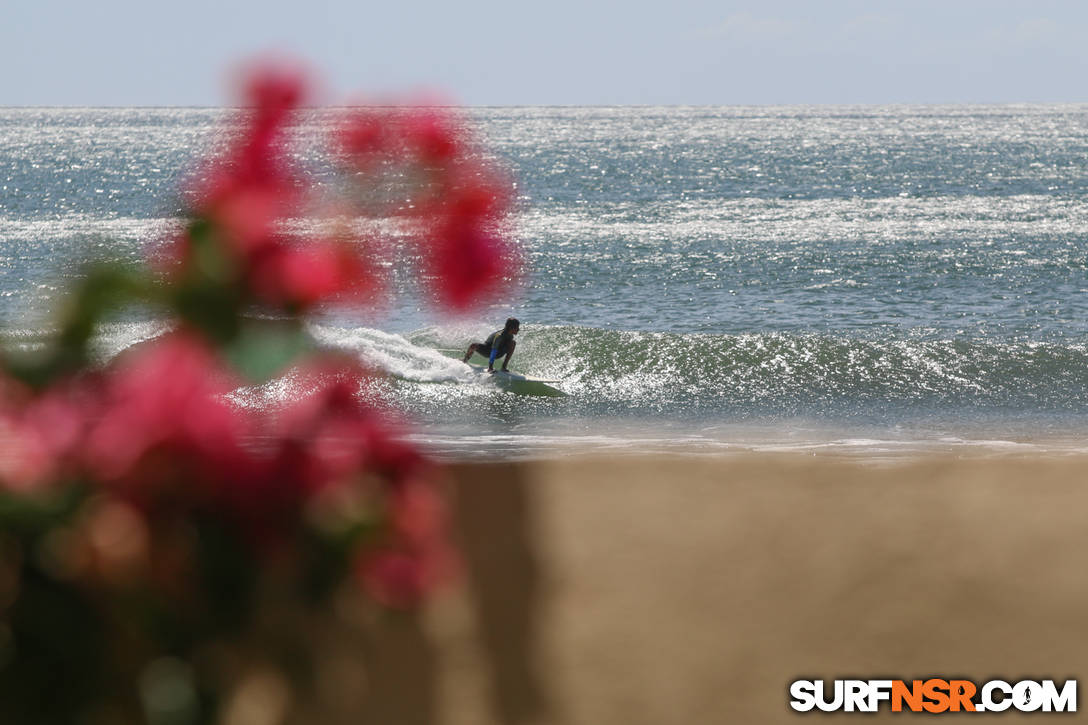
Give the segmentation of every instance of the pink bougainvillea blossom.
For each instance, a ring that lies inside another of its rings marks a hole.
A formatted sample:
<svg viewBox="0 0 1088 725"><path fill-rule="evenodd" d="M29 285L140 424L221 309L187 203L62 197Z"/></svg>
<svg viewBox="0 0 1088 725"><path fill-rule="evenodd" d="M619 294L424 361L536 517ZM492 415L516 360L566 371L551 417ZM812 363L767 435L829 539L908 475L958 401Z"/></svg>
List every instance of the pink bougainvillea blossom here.
<svg viewBox="0 0 1088 725"><path fill-rule="evenodd" d="M459 118L448 109L439 107L413 108L406 115L403 121L403 135L408 149L417 161L426 165L444 166L453 163L466 153L466 133Z"/></svg>
<svg viewBox="0 0 1088 725"><path fill-rule="evenodd" d="M350 110L339 122L332 140L333 151L344 156L348 162L360 171L369 172L380 158L392 150L398 139L392 127L393 115L388 109L363 107L359 107Z"/></svg>
<svg viewBox="0 0 1088 725"><path fill-rule="evenodd" d="M337 241L313 240L304 245L284 244L269 245L253 255L249 272L251 289L258 300L276 308L304 311L322 302L336 298L346 301L370 301L378 285L376 271L347 242Z"/></svg>
<svg viewBox="0 0 1088 725"><path fill-rule="evenodd" d="M340 357L330 357L312 362L296 373L293 383L297 395L276 417L272 437L277 443L274 468L278 475L296 480L305 490L316 491L341 483L359 471L371 471L388 481L394 482L412 474L426 463L415 448L399 442L398 429L387 415L360 401L360 391L370 380L372 374L357 363ZM391 456L390 451L408 450Z"/></svg>
<svg viewBox="0 0 1088 725"><path fill-rule="evenodd" d="M52 482L72 472L88 423L97 407L94 389L84 380L67 380L59 382L44 391L34 391L10 378L0 377L0 488L27 491Z"/></svg>
<svg viewBox="0 0 1088 725"><path fill-rule="evenodd" d="M354 108L339 127L333 143L350 166L364 174L372 173L379 159L384 159L386 174L389 166L400 169L404 178L417 177L421 182L402 204L386 211L408 219L413 232L410 236L421 259L426 281L443 307L459 312L490 298L519 276L520 265L511 243L507 219L512 208L513 186L493 163L486 162L472 143L465 122L454 109L443 107Z"/></svg>
<svg viewBox="0 0 1088 725"><path fill-rule="evenodd" d="M87 438L86 457L90 470L105 482L120 482L138 491L146 491L153 482L169 483L188 475L194 487L214 479L217 483L248 472L247 456L241 444L252 428L247 417L222 397L238 385L234 374L220 363L214 351L199 336L185 331L170 333L122 356L106 373L102 391L102 409Z"/></svg>
<svg viewBox="0 0 1088 725"><path fill-rule="evenodd" d="M215 154L195 164L182 189L185 221L153 255L159 265L139 281L136 302L166 310L173 331L128 350L107 364L28 377L34 388L4 377L0 386L0 490L16 496L64 482L88 502L63 525L67 542L82 541L98 585L109 586L138 575L177 599L200 600L192 540L195 521L215 520L258 569L274 560L305 567L304 546L339 546L338 576L355 582L383 605L415 608L456 569L438 470L373 401L375 374L353 358L308 346L302 317L331 302L372 302L382 284L382 269L400 270L393 254L406 253L444 311L463 311L486 300L516 280L521 265L510 238L515 186L476 142L469 117L445 105L381 105L302 113L312 94L306 74L290 63L258 64L246 77L238 109ZM259 371L266 348L293 389L284 404L252 409L232 401L240 386L271 373ZM316 137L325 148L298 147L297 142L315 137L297 131L316 119L331 120L332 133ZM313 530L314 520L342 522L342 530ZM331 160L331 174L309 174L306 168Z"/></svg>
<svg viewBox="0 0 1088 725"><path fill-rule="evenodd" d="M456 573L458 559L451 546L447 513L441 495L430 479L415 477L401 482L390 491L387 500L388 513L387 528L378 546L361 554L358 559L356 573L368 593L379 602L392 607L414 607L419 605L438 587Z"/></svg>

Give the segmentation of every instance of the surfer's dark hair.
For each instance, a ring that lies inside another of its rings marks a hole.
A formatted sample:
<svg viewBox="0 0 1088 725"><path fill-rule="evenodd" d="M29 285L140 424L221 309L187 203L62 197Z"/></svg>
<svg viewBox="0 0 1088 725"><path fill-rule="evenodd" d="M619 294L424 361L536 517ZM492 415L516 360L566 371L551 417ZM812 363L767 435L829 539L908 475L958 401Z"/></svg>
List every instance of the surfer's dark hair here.
<svg viewBox="0 0 1088 725"><path fill-rule="evenodd" d="M515 328L520 328L520 323L518 319L512 317L507 319L505 324L504 331L508 331Z"/></svg>

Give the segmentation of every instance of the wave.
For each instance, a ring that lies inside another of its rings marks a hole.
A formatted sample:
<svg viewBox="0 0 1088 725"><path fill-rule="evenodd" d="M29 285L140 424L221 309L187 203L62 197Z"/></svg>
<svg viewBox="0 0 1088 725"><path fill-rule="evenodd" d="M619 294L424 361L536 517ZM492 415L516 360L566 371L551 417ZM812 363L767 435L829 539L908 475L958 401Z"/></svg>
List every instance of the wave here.
<svg viewBox="0 0 1088 725"><path fill-rule="evenodd" d="M851 416L891 416L908 411L939 414L954 410L957 416L991 413L1088 414L1088 346L1080 344L952 339L865 339L819 334L689 334L610 330L579 326L533 326L522 332L512 367L527 374L558 380L573 402L547 403L563 414L661 415L674 420L692 416L750 417L754 415ZM425 398L447 403L465 395L485 395L488 391L468 390L466 368L455 359L468 342L483 336L483 327L430 327L402 336L371 329L325 327L315 332L324 342L355 350L362 358L389 373L396 383L396 395L411 408ZM423 392L419 385L435 383L443 390ZM449 389L464 387L459 396Z"/></svg>
<svg viewBox="0 0 1088 725"><path fill-rule="evenodd" d="M518 407L540 415L637 417L660 416L677 422L691 417L737 419L772 416L833 417L869 416L891 420L910 412L966 418L996 414L1011 416L1088 415L1088 343L959 339L873 339L813 333L689 334L601 329L583 326L525 324L510 368L529 375L552 380L571 397L561 400L529 400L513 395ZM387 377L381 387L391 403L428 416L471 400L488 401L512 396L488 384L459 360L469 342L481 339L491 330L482 325L433 326L400 335L366 326L312 324L309 331L322 346L349 351ZM165 332L170 326L154 321L115 322L104 327L94 344L95 356L104 362L127 347ZM3 336L5 344L29 350L41 345L42 330L8 329Z"/></svg>

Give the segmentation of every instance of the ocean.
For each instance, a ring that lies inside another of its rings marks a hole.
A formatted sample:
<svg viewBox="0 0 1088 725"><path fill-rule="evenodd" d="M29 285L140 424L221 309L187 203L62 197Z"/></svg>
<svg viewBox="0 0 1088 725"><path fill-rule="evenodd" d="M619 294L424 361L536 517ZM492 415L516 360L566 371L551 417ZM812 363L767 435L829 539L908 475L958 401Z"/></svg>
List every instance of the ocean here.
<svg viewBox="0 0 1088 725"><path fill-rule="evenodd" d="M516 232L527 265L523 283L468 318L450 319L419 295L405 267L394 269L394 296L381 311L340 310L323 313L310 328L319 341L352 351L386 373L377 390L410 426L409 436L442 458L536 457L586 450L692 453L764 450L892 457L936 450L966 455L999 455L1016 451L1081 452L1088 432L1088 105L1020 106L589 107L469 109L477 131L519 184ZM31 345L46 331L55 297L89 254L132 261L178 220L177 182L212 140L225 112L214 109L70 109L0 108L0 326L8 343ZM566 397L535 397L504 391L473 375L450 355L501 326L508 315L523 322L512 369L558 382ZM100 337L104 356L163 330L155 319L134 316L113 321ZM236 395L248 405L291 394L288 379ZM322 133L315 118L301 129L300 163L308 163L305 141Z"/></svg>

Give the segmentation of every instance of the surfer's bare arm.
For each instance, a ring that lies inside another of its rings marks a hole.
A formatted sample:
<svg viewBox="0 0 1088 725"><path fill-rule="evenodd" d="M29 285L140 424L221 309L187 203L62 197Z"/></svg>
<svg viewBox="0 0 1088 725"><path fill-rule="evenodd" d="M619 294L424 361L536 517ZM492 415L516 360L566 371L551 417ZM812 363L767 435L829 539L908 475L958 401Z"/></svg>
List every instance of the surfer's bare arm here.
<svg viewBox="0 0 1088 725"><path fill-rule="evenodd" d="M508 371L508 364L513 354L516 347L516 341L511 339L508 346L508 351L503 361L502 371Z"/></svg>

